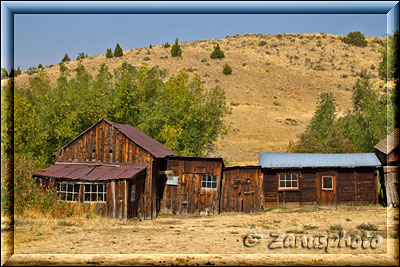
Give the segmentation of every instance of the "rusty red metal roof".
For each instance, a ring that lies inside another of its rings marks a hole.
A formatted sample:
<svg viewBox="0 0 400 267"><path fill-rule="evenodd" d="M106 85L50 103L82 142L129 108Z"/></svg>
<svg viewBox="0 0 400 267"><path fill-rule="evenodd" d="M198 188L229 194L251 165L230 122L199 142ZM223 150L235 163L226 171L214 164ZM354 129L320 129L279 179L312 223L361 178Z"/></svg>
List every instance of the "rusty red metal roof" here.
<svg viewBox="0 0 400 267"><path fill-rule="evenodd" d="M124 124L120 124L110 121L106 119L102 119L96 123L91 126L72 140L72 141L65 145L52 155L55 155L57 152L66 147L78 139L102 121L104 121L112 126L116 128L129 139L136 144L148 152L152 155L157 158L163 158L170 155L174 155L174 152L157 141L153 139L144 133L130 125Z"/></svg>
<svg viewBox="0 0 400 267"><path fill-rule="evenodd" d="M93 181L99 181L121 179L131 179L136 177L137 175L146 170L148 164L132 163L106 163L92 162L70 161L57 161L55 164L43 170L37 172L32 176L40 177L57 178L61 178L74 180Z"/></svg>
<svg viewBox="0 0 400 267"><path fill-rule="evenodd" d="M118 124L114 122L104 119L108 123L117 129L126 136L132 141L154 156L158 158L163 158L167 156L174 155L174 152L157 141L153 139L144 133L135 128L130 125L124 124Z"/></svg>

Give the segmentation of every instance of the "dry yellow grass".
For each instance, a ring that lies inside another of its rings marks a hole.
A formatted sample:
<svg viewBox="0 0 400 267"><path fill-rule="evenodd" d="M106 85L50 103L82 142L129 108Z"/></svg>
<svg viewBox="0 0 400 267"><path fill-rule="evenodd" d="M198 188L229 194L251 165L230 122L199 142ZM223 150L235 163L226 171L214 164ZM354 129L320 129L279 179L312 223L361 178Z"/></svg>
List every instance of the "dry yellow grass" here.
<svg viewBox="0 0 400 267"><path fill-rule="evenodd" d="M112 258L102 257L101 254L122 254L113 259L136 257L147 255L147 259L159 264L158 259L169 259L160 263L167 264L178 260L171 255L184 254L184 262L192 260L201 260L202 254L210 254L208 259L218 264L230 264L235 257L254 255L246 260L241 259L244 263L268 257L276 264L291 264L296 253L299 257L296 263L309 262L313 259L315 264L330 258L333 253L343 263L350 263L359 257L359 263L378 265L389 264L393 265L398 254L398 209L388 209L378 206L366 206L364 207L344 207L337 210L306 208L274 209L270 211L255 214L227 213L211 216L161 216L156 219L139 222L130 221L126 222L98 217L87 219L83 217L74 217L65 220L46 218L38 214L29 214L16 218L14 243L15 263L43 260L49 264L55 260L62 261L67 259L69 254L74 254L76 262L83 260L106 264L112 262ZM383 237L383 242L375 249L352 249L348 247L332 248L326 253L324 249L291 248L270 249L268 246L272 239L268 234L283 231L300 236L317 236L339 232L331 228L339 225L348 232L362 234L357 227L362 224L373 224L378 229L369 231L372 235L377 234ZM250 248L243 246L243 237L250 232L256 232L265 236L258 245ZM89 254L100 255L96 260L90 260L86 257L81 258L75 254ZM9 263L13 265L13 257Z"/></svg>
<svg viewBox="0 0 400 267"><path fill-rule="evenodd" d="M219 86L225 89L228 105L232 104L233 113L226 119L231 125L231 131L225 140L218 142L218 154L228 160L229 164L258 164L258 152L265 151L285 152L289 140L297 140L297 135L304 130L313 114L317 97L323 92L333 92L338 102L341 114L351 106L351 88L361 70L366 69L375 76L373 80L377 89L384 84L376 77L380 58L378 41L384 38L368 37L368 46L364 48L354 47L342 42L339 35L319 34L288 34L274 35L250 34L230 36L222 39L202 40L181 43L182 51L182 58L172 58L169 49L157 46L125 50L122 58L105 59L105 55L94 56L84 59L82 63L90 73L96 74L101 64L105 62L111 71L125 61L136 66L146 63L150 66L158 65L172 75L184 68L192 75L199 74L204 83L205 89ZM221 60L212 60L210 55L216 43L219 43L226 57ZM16 78L16 85L25 87L33 76L25 72ZM55 81L59 74L59 65L44 68L51 80ZM232 75L223 75L222 68L226 62L233 68ZM78 61L71 61L65 65L71 70L75 69ZM259 45L264 41L266 45Z"/></svg>

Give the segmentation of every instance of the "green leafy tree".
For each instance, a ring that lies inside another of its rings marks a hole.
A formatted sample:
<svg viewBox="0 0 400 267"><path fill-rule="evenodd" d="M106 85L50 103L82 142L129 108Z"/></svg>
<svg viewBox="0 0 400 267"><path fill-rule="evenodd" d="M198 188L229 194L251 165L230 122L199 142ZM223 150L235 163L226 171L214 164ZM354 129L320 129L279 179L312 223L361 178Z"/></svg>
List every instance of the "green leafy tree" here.
<svg viewBox="0 0 400 267"><path fill-rule="evenodd" d="M221 59L225 57L224 53L220 48L219 44L218 43L216 47L215 47L213 52L211 53L210 58L215 59Z"/></svg>
<svg viewBox="0 0 400 267"><path fill-rule="evenodd" d="M114 50L114 54L113 52L114 57L122 57L123 55L123 51L119 44L120 43L117 43L115 48Z"/></svg>
<svg viewBox="0 0 400 267"><path fill-rule="evenodd" d="M63 62L69 62L70 60L70 59L67 53L66 52L61 62L65 63Z"/></svg>
<svg viewBox="0 0 400 267"><path fill-rule="evenodd" d="M181 57L182 53L182 51L178 43L178 38L176 38L175 44L172 46L171 51L171 56L174 57Z"/></svg>
<svg viewBox="0 0 400 267"><path fill-rule="evenodd" d="M5 68L1 68L1 80L8 78L8 74Z"/></svg>
<svg viewBox="0 0 400 267"><path fill-rule="evenodd" d="M356 32L351 32L346 36L342 38L343 42L344 42L351 45L359 47L366 47L367 45L367 40L366 40L364 35L359 31L354 31Z"/></svg>
<svg viewBox="0 0 400 267"><path fill-rule="evenodd" d="M226 62L225 65L223 67L223 74L228 75L230 75L232 73L232 69Z"/></svg>
<svg viewBox="0 0 400 267"><path fill-rule="evenodd" d="M111 48L108 48L106 54L106 58L113 58L113 56L114 56L112 51Z"/></svg>

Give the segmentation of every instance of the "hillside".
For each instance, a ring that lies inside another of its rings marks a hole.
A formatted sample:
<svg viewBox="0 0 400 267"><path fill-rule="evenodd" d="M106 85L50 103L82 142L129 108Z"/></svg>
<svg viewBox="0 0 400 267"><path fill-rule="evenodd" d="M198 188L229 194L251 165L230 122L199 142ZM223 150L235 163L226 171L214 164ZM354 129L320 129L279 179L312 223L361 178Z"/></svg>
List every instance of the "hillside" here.
<svg viewBox="0 0 400 267"><path fill-rule="evenodd" d="M199 74L206 88L219 86L225 89L228 105L232 106L232 114L226 119L231 125L231 131L225 139L218 142L218 154L226 159L229 164L258 164L258 152L265 151L285 152L289 140L297 140L297 135L303 131L313 114L317 97L323 92L333 92L337 100L341 114L351 106L351 88L361 70L366 69L372 73L376 88L384 84L377 77L377 67L380 60L379 43L384 38L368 37L368 46L363 48L351 46L342 42L339 35L319 34L281 34L275 35L251 34L228 36L222 39L202 40L180 43L182 50L182 58L171 58L170 48L163 48L162 45L124 50L124 57L107 59L105 55L91 56L81 61L88 71L94 74L98 71L101 64L106 63L111 71L125 61L135 66L145 63L151 66L158 65L172 75L184 68L192 75ZM31 70L23 73L16 78L16 86L27 86L30 78L35 76L35 71ZM211 59L210 55L217 42L225 54L225 59ZM53 82L59 76L59 65L45 67L46 72ZM222 68L226 62L234 69L231 75L223 75ZM71 70L76 68L78 61L71 61L65 65Z"/></svg>

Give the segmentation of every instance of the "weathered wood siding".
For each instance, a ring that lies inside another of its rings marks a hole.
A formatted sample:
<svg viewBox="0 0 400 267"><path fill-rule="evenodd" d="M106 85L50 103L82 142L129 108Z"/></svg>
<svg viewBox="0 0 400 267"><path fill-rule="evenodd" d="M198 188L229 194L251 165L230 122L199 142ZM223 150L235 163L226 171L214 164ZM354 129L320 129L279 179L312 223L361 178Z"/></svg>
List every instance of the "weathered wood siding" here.
<svg viewBox="0 0 400 267"><path fill-rule="evenodd" d="M359 205L376 204L377 200L376 169L374 168L358 167L360 168L335 168L331 169L313 168L293 169L263 169L263 183L264 207L285 207L294 206L315 205L315 204L327 206L350 205ZM298 173L299 179L298 190L279 190L279 173ZM333 176L334 187L332 191L328 191L322 190L322 176Z"/></svg>
<svg viewBox="0 0 400 267"><path fill-rule="evenodd" d="M101 122L95 126L76 140L56 153L55 156L57 160L71 160L86 161L109 162L120 162L147 163L147 168L144 198L144 216L146 219L151 218L155 218L157 213L156 209L157 193L156 183L158 178L159 177L152 175L158 173L158 169L154 168L153 163L154 157L149 153L137 145L116 129L104 121Z"/></svg>
<svg viewBox="0 0 400 267"><path fill-rule="evenodd" d="M230 168L223 171L223 178L222 185L220 210L221 212L228 211L243 212L248 213L260 211L260 204L262 188L261 179L261 169L257 167L251 168L244 168L239 167L235 168Z"/></svg>
<svg viewBox="0 0 400 267"><path fill-rule="evenodd" d="M161 202L161 208L160 213L167 214L218 214L219 212L220 191L222 171L223 165L221 161L205 160L195 160L182 158L184 159L167 159L167 168L165 169L172 171L171 176L178 176L178 185L165 185ZM217 189L202 189L201 184L202 175L213 175L217 176ZM163 177L164 181L161 183L165 184L166 176Z"/></svg>

